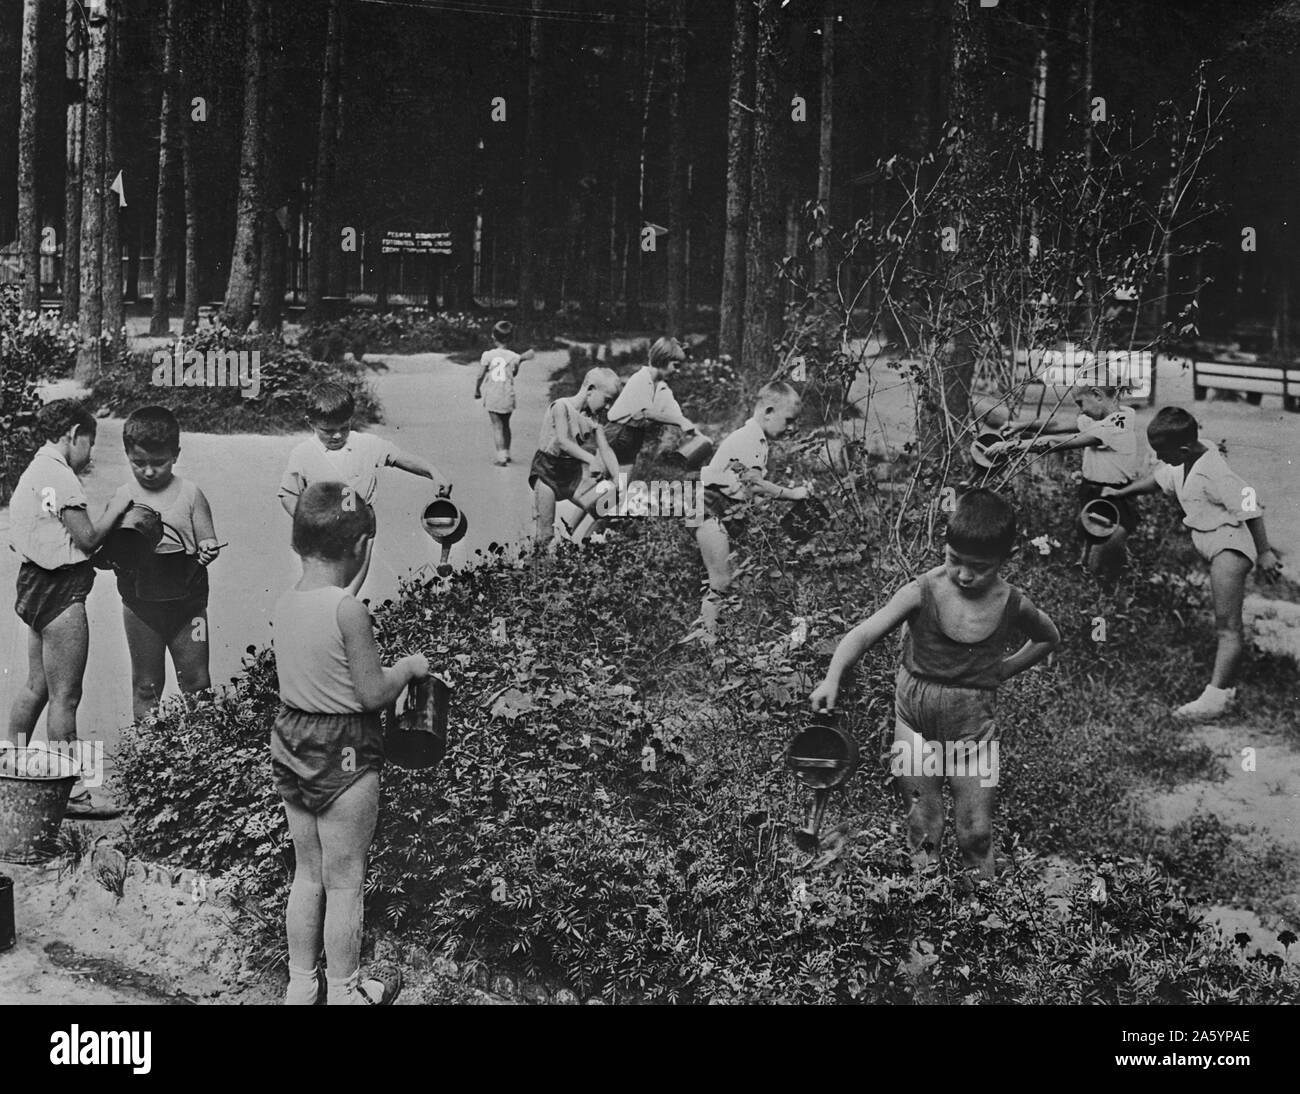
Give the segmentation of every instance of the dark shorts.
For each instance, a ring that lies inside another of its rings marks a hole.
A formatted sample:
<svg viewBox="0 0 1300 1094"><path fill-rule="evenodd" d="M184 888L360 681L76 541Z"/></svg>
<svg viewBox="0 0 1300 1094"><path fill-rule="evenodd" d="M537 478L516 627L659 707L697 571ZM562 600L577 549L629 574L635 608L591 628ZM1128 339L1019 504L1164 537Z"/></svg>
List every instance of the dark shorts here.
<svg viewBox="0 0 1300 1094"><path fill-rule="evenodd" d="M124 606L165 641L170 642L182 628L192 626L195 619L207 610L209 598L209 585L206 569L200 568L190 583L186 595L180 598L163 600L143 599L138 595L141 589L140 580L134 572L119 572L117 579L118 590Z"/></svg>
<svg viewBox="0 0 1300 1094"><path fill-rule="evenodd" d="M734 541L744 536L748 528L747 507L744 502L737 502L715 487L706 485L704 492L705 519L715 519L721 523L729 538Z"/></svg>
<svg viewBox="0 0 1300 1094"><path fill-rule="evenodd" d="M310 713L281 705L271 734L270 747L274 783L283 800L314 813L321 813L367 771L381 771L384 761L382 725L379 712L338 714Z"/></svg>
<svg viewBox="0 0 1300 1094"><path fill-rule="evenodd" d="M634 464L646 437L646 427L633 425L626 423L610 423L605 426L605 436L620 465Z"/></svg>
<svg viewBox="0 0 1300 1094"><path fill-rule="evenodd" d="M999 737L995 718L996 690L956 686L918 678L900 664L896 677L895 704L896 733L899 727L909 729L928 741L993 741Z"/></svg>
<svg viewBox="0 0 1300 1094"><path fill-rule="evenodd" d="M571 500L580 485L586 466L582 461L566 456L557 456L538 451L534 456L529 470L528 481L530 487L534 487L540 481L549 487L557 500Z"/></svg>
<svg viewBox="0 0 1300 1094"><path fill-rule="evenodd" d="M33 630L39 633L73 604L85 602L94 582L95 570L91 562L86 561L48 570L30 561L23 561L18 574L15 610L20 619Z"/></svg>
<svg viewBox="0 0 1300 1094"><path fill-rule="evenodd" d="M1120 524L1129 535L1133 534L1139 521L1138 513L1130 498L1126 497L1117 498L1111 497L1104 499L1116 506L1120 516ZM1080 509L1089 502L1101 498L1103 489L1114 484L1105 484L1082 479L1078 492L1078 502ZM1084 539L1090 538L1076 522L1078 533Z"/></svg>

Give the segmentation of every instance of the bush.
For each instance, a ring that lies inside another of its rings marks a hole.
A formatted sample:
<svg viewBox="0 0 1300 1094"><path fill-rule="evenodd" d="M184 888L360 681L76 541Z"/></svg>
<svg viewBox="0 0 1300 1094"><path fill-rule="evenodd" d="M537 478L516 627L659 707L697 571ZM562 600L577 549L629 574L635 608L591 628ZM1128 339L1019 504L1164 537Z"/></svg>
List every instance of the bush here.
<svg viewBox="0 0 1300 1094"><path fill-rule="evenodd" d="M163 405L175 412L183 430L202 432L291 432L303 429L303 398L313 384L328 380L338 382L352 390L358 407L353 421L360 425L382 420L381 409L368 383L364 367L354 362L331 364L318 361L286 343L278 334L235 334L218 327L182 339L183 353L198 352L206 360L209 353L256 352L260 370L260 389L256 397L245 398L237 386L155 386L153 380L159 354L174 355L175 347L144 353L124 353L117 362L106 366L92 389L91 399L112 414L122 417L141 405Z"/></svg>
<svg viewBox="0 0 1300 1094"><path fill-rule="evenodd" d="M18 479L41 444L35 430L35 415L43 403L37 390L40 381L69 374L75 366L77 340L74 329L43 319L37 312L23 312L20 305L21 287L16 285L0 285L0 505L6 504Z"/></svg>
<svg viewBox="0 0 1300 1094"><path fill-rule="evenodd" d="M487 326L481 318L465 313L431 312L421 308L411 308L403 311L380 314L355 312L338 319L304 328L299 339L299 345L306 348L313 358L333 363L342 360L345 352L351 352L358 362L367 353L445 353L487 347Z"/></svg>

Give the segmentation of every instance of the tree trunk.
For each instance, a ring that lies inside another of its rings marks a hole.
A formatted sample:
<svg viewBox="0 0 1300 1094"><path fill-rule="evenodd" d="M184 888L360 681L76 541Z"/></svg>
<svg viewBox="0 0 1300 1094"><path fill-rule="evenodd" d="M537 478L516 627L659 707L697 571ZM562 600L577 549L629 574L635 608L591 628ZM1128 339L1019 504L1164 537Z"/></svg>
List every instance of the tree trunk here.
<svg viewBox="0 0 1300 1094"><path fill-rule="evenodd" d="M74 3L68 2L65 29L65 71L70 97L66 110L65 216L64 222L62 301L62 320L66 323L77 323L79 311L82 196L82 150L84 131L84 94L76 88L83 88L86 75L86 55L78 10Z"/></svg>
<svg viewBox="0 0 1300 1094"><path fill-rule="evenodd" d="M669 93L668 204L667 270L666 305L668 334L680 337L686 332L686 254L688 242L686 184L687 161L686 78L687 49L685 0L673 0Z"/></svg>
<svg viewBox="0 0 1300 1094"><path fill-rule="evenodd" d="M175 215L173 200L178 143L177 122L177 83L179 18L180 0L167 0L164 27L164 51L160 113L158 175L155 224L153 284L150 336L168 336L170 328L170 286L176 242L174 229Z"/></svg>
<svg viewBox="0 0 1300 1094"><path fill-rule="evenodd" d="M777 252L782 242L784 226L781 204L781 177L778 150L779 103L777 93L777 64L779 25L777 0L758 0L756 32L754 121L746 263L746 289L741 361L744 374L755 384L765 382L775 369L775 344L781 323Z"/></svg>
<svg viewBox="0 0 1300 1094"><path fill-rule="evenodd" d="M328 30L322 79L321 107L318 132L317 155L311 205L308 280L304 324L318 323L324 318L322 301L327 292L328 272L328 248L339 243L331 237L331 192L336 159L342 38L342 0L329 0Z"/></svg>
<svg viewBox="0 0 1300 1094"><path fill-rule="evenodd" d="M818 189L818 203L826 219L830 218L833 175L833 104L834 82L834 35L836 20L832 0L828 0L822 23L821 84ZM820 285L830 276L830 253L824 237L814 252L814 283Z"/></svg>
<svg viewBox="0 0 1300 1094"><path fill-rule="evenodd" d="M19 267L22 288L21 305L24 309L35 311L40 307L40 233L38 219L37 164L38 82L40 30L45 0L24 0L22 31L17 196Z"/></svg>
<svg viewBox="0 0 1300 1094"><path fill-rule="evenodd" d="M104 154L103 179L101 191L103 240L102 245L102 328L106 345L114 349L122 345L124 321L121 228L121 199L117 193L109 189L121 169L122 157L119 150L119 129L117 113L120 92L117 79L121 9L115 5L111 11L107 27L104 108Z"/></svg>
<svg viewBox="0 0 1300 1094"><path fill-rule="evenodd" d="M720 312L719 353L736 359L741 351L745 289L745 255L746 229L749 200L752 144L752 108L747 102L751 86L749 69L753 45L755 5L752 0L735 0L729 92L725 233Z"/></svg>
<svg viewBox="0 0 1300 1094"><path fill-rule="evenodd" d="M284 14L272 0L268 0L265 31L264 113L261 130L262 146L260 154L261 181L260 186L261 212L259 218L260 241L259 246L257 327L261 331L277 331L282 327L287 273L287 231L281 223L282 214L288 225L287 191L282 152L286 137L284 106L286 78L283 50L286 35Z"/></svg>
<svg viewBox="0 0 1300 1094"><path fill-rule="evenodd" d="M87 82L82 182L83 206L81 232L79 316L78 320L80 342L75 376L78 382L88 386L98 376L103 316L102 286L104 179L106 65L107 31L104 21L89 26Z"/></svg>
<svg viewBox="0 0 1300 1094"><path fill-rule="evenodd" d="M197 30L198 9L186 0L182 0L179 47L181 69L179 114L181 143L184 215L185 220L183 285L184 299L182 332L189 335L197 330L201 292L199 255L200 213L198 148L199 144L197 125L206 124L194 121L192 110L193 93L198 84L193 75L198 63L192 37Z"/></svg>
<svg viewBox="0 0 1300 1094"><path fill-rule="evenodd" d="M260 187L262 167L262 105L265 74L265 0L247 0L245 64L245 84L235 236L224 303L225 321L236 332L246 331L253 319L254 297L257 285L259 218L261 211Z"/></svg>
<svg viewBox="0 0 1300 1094"><path fill-rule="evenodd" d="M533 321L538 240L536 220L537 190L541 182L541 113L543 40L542 19L538 13L542 10L543 0L532 0L533 15L530 20L529 33L525 149L520 191L519 224L518 306L517 339L521 345L528 342Z"/></svg>

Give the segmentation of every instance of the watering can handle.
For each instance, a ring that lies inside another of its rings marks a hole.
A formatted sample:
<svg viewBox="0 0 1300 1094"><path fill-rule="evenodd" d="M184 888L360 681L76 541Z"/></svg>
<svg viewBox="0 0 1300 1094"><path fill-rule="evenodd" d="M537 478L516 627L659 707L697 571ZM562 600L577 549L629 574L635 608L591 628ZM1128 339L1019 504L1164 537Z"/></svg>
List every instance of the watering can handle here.
<svg viewBox="0 0 1300 1094"><path fill-rule="evenodd" d="M453 486L449 484L438 489L437 497L441 498L445 498L449 497Z"/></svg>

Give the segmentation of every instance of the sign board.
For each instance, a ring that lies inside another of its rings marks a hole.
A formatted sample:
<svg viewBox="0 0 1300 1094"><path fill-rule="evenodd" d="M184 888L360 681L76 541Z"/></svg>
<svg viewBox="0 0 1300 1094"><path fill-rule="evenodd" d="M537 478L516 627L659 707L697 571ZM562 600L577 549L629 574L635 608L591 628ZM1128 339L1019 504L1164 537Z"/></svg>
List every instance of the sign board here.
<svg viewBox="0 0 1300 1094"><path fill-rule="evenodd" d="M381 254L413 254L448 255L452 253L451 232L395 231L384 231L381 247Z"/></svg>
<svg viewBox="0 0 1300 1094"><path fill-rule="evenodd" d="M1154 361L1151 351L1102 350L1100 359L1089 350L1071 345L1064 350L1050 350L1018 351L1016 359L1021 371L1020 380L1041 383L1048 387L1067 387L1090 381L1124 388L1126 400L1151 400L1153 395Z"/></svg>

